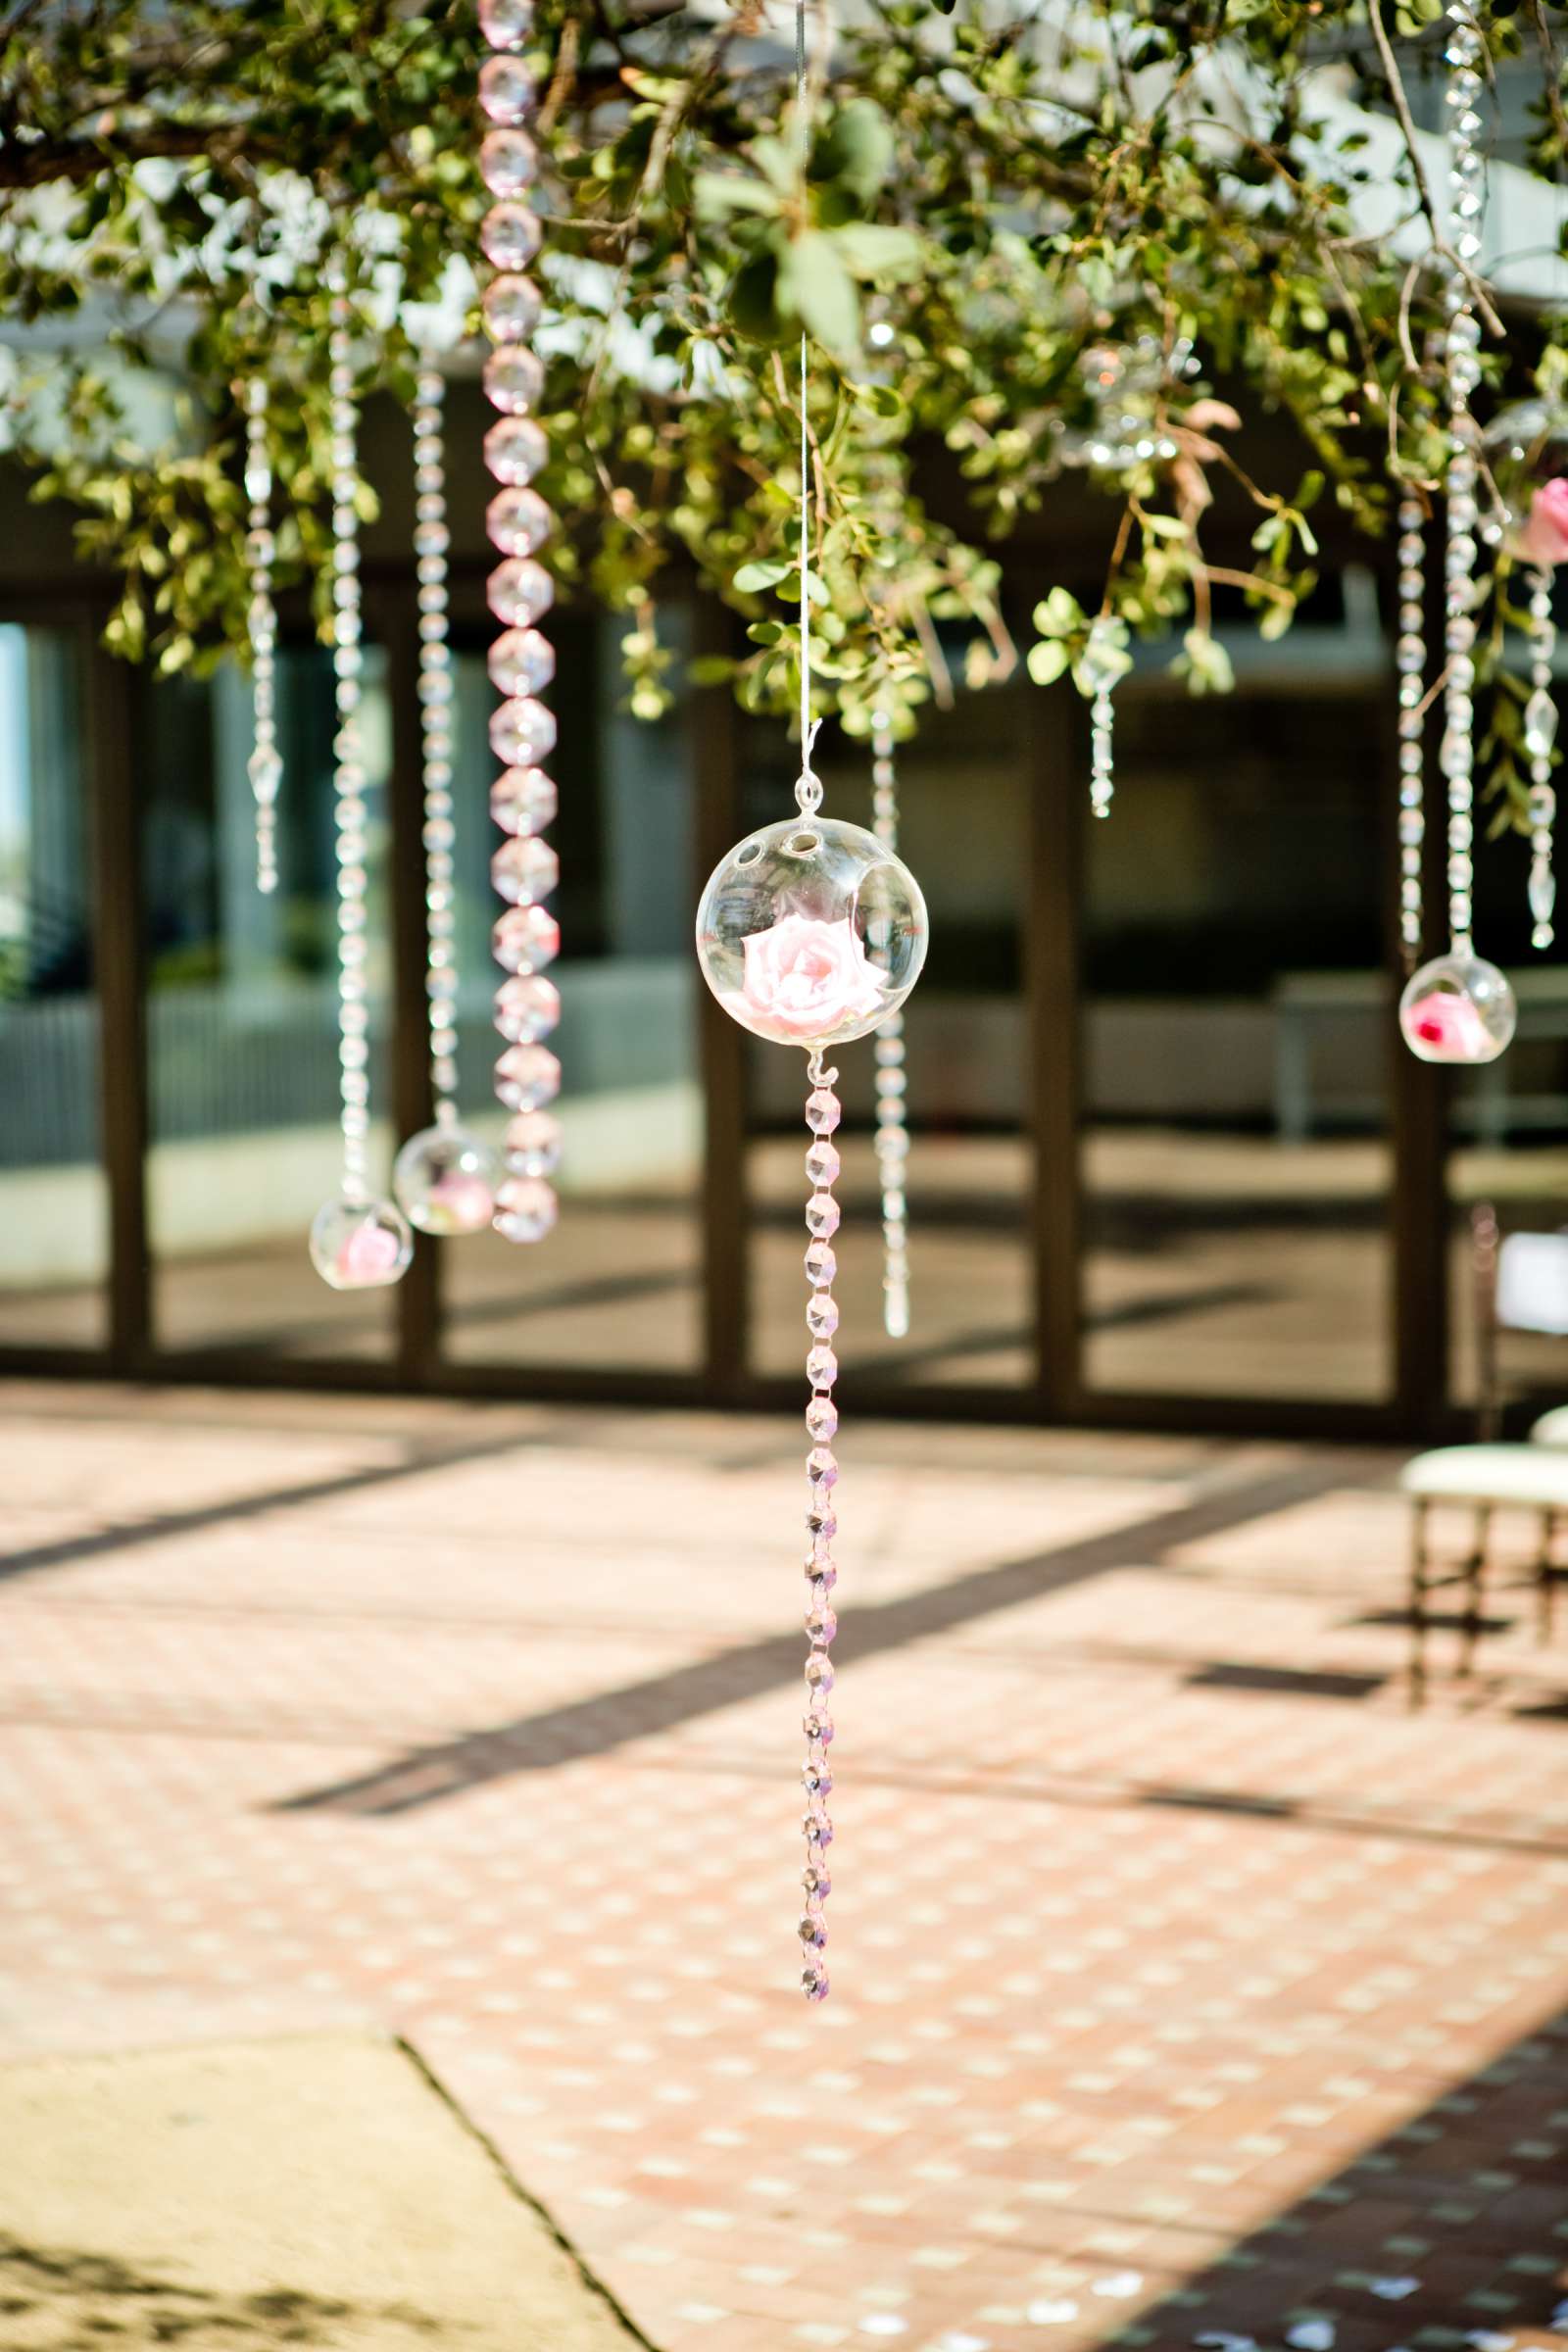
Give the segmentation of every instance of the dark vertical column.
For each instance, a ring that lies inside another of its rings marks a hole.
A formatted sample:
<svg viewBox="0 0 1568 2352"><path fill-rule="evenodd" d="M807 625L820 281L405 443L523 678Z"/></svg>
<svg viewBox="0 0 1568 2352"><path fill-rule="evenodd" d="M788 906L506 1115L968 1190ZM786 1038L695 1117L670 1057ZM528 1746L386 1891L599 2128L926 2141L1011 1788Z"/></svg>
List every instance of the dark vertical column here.
<svg viewBox="0 0 1568 2352"><path fill-rule="evenodd" d="M109 1260L110 1358L114 1369L127 1375L145 1370L152 1350L145 1156L149 1129L141 830L133 794L132 726L143 686L126 665L98 646L96 613L82 627L87 674L87 788L90 821L93 964L99 1007L99 1067L101 1146L110 1202Z"/></svg>
<svg viewBox="0 0 1568 2352"><path fill-rule="evenodd" d="M696 988L699 1056L705 1109L703 1176L702 1180L704 1385L718 1399L732 1398L747 1377L750 1311L747 1200L745 1036L699 979ZM731 688L726 684L693 690L690 716L695 804L691 891L692 910L710 871L740 836L741 825L738 769L738 718ZM696 608L694 648L701 657L732 651L731 618L720 605L705 597Z"/></svg>
<svg viewBox="0 0 1568 2352"><path fill-rule="evenodd" d="M1444 1072L1412 1055L1398 1032L1396 1006L1405 979L1398 930L1397 754L1393 675L1386 691L1381 822L1373 831L1383 859L1391 986L1387 1026L1395 1168L1391 1213L1393 1218L1396 1396L1398 1424L1413 1437L1435 1436L1443 1423L1448 1391L1450 1331L1447 1270L1446 1102ZM1426 827L1423 880L1425 920L1422 959L1442 952L1447 933L1446 795L1437 757L1443 721L1441 700L1427 715ZM1426 619L1429 675L1444 662L1443 550L1441 530L1428 530ZM1395 584L1385 576L1384 598L1393 597Z"/></svg>
<svg viewBox="0 0 1568 2352"><path fill-rule="evenodd" d="M1084 713L1074 689L1066 681L1034 697L1031 704L1030 807L1024 914L1023 964L1033 1152L1033 1238L1038 1403L1050 1419L1072 1419L1081 1408L1082 1283L1080 1260L1082 1172L1079 1130L1085 1011L1080 964L1080 904L1084 881L1083 814L1088 791Z"/></svg>
<svg viewBox="0 0 1568 2352"><path fill-rule="evenodd" d="M409 583L382 581L367 599L367 630L386 648L392 728L392 761L389 791L390 850L389 894L392 974L388 1102L396 1146L431 1122L433 1110L429 1072L428 1006L425 984L427 946L422 806L422 760L416 609ZM397 1289L397 1375L402 1384L422 1388L432 1382L439 1359L441 1243L419 1234L411 1266Z"/></svg>

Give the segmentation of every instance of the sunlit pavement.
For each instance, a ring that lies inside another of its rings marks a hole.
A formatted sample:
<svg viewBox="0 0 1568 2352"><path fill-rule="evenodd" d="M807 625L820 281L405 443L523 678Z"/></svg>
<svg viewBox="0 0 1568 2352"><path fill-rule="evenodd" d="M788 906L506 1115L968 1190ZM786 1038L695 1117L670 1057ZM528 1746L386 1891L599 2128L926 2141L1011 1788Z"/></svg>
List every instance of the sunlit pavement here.
<svg viewBox="0 0 1568 2352"><path fill-rule="evenodd" d="M899 2343L916 2352L1252 2338L1301 2349L1550 2343L1568 2257L1568 1648L1537 1650L1527 1593L1500 1590L1476 1683L1410 1714L1401 1685L1404 1526L1388 1456L1273 1446L863 1426L844 1430L831 2001L808 2013L797 1993L801 1433L777 1421L17 1386L0 1393L0 2052L10 2057L369 2025L405 2035L662 2352Z"/></svg>

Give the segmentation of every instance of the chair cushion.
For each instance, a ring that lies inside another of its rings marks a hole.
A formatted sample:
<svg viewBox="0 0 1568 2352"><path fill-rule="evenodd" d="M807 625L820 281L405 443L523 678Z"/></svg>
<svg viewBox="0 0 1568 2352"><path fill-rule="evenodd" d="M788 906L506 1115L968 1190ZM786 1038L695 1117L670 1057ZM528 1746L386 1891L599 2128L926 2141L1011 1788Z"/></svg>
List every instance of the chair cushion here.
<svg viewBox="0 0 1568 2352"><path fill-rule="evenodd" d="M1530 1430L1530 1442L1539 1445L1568 1448L1568 1406L1552 1409L1539 1419Z"/></svg>
<svg viewBox="0 0 1568 2352"><path fill-rule="evenodd" d="M1515 1503L1528 1507L1568 1509L1568 1451L1531 1444L1475 1445L1436 1449L1416 1456L1400 1472L1400 1486L1411 1497L1447 1498L1479 1502Z"/></svg>

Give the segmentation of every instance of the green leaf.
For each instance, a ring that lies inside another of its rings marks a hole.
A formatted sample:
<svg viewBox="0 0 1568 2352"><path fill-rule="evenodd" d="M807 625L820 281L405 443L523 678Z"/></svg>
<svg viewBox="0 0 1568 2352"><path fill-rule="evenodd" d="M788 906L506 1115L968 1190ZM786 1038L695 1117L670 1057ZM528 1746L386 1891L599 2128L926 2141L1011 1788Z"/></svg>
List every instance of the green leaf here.
<svg viewBox="0 0 1568 2352"><path fill-rule="evenodd" d="M736 592L747 594L758 593L775 585L792 571L794 566L790 561L775 559L765 559L751 562L741 566L733 576L732 585Z"/></svg>
<svg viewBox="0 0 1568 2352"><path fill-rule="evenodd" d="M856 99L838 110L824 135L817 140L810 159L809 175L814 182L837 181L867 204L876 194L892 171L896 150L893 131L879 105L868 99Z"/></svg>
<svg viewBox="0 0 1568 2352"><path fill-rule="evenodd" d="M1067 647L1058 639L1042 639L1031 648L1027 657L1027 666L1030 677L1037 685L1046 686L1061 676L1066 669L1068 658Z"/></svg>
<svg viewBox="0 0 1568 2352"><path fill-rule="evenodd" d="M777 293L780 309L793 312L826 349L833 352L850 352L858 345L859 332L859 303L854 282L830 236L820 231L806 230L788 246L779 269Z"/></svg>
<svg viewBox="0 0 1568 2352"><path fill-rule="evenodd" d="M895 226L852 221L832 232L834 244L852 271L859 277L876 277L904 282L920 274L925 257L923 242L913 231Z"/></svg>
<svg viewBox="0 0 1568 2352"><path fill-rule="evenodd" d="M747 212L774 216L779 210L779 194L763 180L751 175L700 171L693 181L695 208L700 219L715 220L733 212Z"/></svg>

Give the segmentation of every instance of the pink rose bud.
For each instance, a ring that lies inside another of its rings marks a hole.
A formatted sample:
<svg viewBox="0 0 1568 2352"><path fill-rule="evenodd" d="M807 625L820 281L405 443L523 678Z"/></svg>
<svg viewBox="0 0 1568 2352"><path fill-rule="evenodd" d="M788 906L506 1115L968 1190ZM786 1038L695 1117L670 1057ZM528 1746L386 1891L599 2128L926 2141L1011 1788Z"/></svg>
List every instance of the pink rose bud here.
<svg viewBox="0 0 1568 2352"><path fill-rule="evenodd" d="M845 1020L861 1021L873 1014L885 996L886 978L868 958L863 943L849 916L831 922L791 913L768 929L744 938L745 977L738 999L743 1020L749 1015L774 1037L807 1043L829 1037Z"/></svg>

